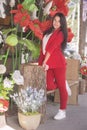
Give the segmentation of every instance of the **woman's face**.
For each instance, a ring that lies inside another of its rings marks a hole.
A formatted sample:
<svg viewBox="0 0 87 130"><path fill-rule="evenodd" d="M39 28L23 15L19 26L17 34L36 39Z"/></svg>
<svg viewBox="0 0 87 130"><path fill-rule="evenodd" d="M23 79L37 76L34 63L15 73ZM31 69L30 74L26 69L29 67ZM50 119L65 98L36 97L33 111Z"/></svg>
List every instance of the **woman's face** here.
<svg viewBox="0 0 87 130"><path fill-rule="evenodd" d="M55 30L59 28L60 28L61 24L60 23L60 17L58 16L56 16L53 21L53 26Z"/></svg>

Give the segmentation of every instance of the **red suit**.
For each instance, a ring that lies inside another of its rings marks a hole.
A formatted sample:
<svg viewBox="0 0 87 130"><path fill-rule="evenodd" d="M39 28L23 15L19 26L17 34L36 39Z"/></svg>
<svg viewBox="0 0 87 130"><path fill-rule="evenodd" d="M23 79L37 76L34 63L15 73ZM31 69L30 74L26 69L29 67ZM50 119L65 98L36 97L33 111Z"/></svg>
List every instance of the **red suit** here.
<svg viewBox="0 0 87 130"><path fill-rule="evenodd" d="M46 63L49 67L49 69L47 71L47 75L46 79L47 85L47 90L52 90L58 88L60 93L60 109L66 109L67 101L68 93L67 95L66 86L66 82L65 84L66 78L66 63L65 58L63 54L61 49L61 45L64 39L62 31L58 30L60 31L56 30L58 31L54 31L54 32L50 37L47 43L45 50L50 53L50 56L47 62ZM42 49L41 50L39 60L39 65L42 65L43 62L45 57L45 53L44 55Z"/></svg>

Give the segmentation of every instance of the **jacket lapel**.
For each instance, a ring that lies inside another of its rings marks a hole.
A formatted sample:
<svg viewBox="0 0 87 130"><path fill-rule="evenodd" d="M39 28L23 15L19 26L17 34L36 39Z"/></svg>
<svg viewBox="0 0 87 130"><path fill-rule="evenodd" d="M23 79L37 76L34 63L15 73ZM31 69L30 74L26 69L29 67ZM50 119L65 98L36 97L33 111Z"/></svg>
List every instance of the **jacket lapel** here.
<svg viewBox="0 0 87 130"><path fill-rule="evenodd" d="M51 42L53 42L57 35L58 35L59 31L57 30L54 32L53 33L50 37L47 43L46 48L47 49Z"/></svg>

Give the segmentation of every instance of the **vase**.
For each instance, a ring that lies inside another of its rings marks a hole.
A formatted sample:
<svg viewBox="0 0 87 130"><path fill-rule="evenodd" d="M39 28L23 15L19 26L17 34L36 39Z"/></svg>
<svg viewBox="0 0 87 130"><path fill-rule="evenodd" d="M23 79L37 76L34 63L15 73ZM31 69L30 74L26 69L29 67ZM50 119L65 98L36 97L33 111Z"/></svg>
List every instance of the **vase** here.
<svg viewBox="0 0 87 130"><path fill-rule="evenodd" d="M36 130L38 127L40 123L41 119L41 114L40 113L33 115L25 115L22 113L18 112L18 120L21 127L25 130Z"/></svg>
<svg viewBox="0 0 87 130"><path fill-rule="evenodd" d="M5 114L1 114L3 115L0 115L0 128L5 126L6 125L6 121Z"/></svg>
<svg viewBox="0 0 87 130"><path fill-rule="evenodd" d="M26 86L38 87L36 88L40 89L40 88L44 89L45 95L46 96L47 96L46 89L46 74L42 66L37 65L37 63L28 63L26 64L21 64L20 69L20 71L24 78L24 86L22 86L22 88L26 88ZM41 121L42 123L45 122L46 116L46 102L43 102L45 103L41 106L40 113L42 113Z"/></svg>

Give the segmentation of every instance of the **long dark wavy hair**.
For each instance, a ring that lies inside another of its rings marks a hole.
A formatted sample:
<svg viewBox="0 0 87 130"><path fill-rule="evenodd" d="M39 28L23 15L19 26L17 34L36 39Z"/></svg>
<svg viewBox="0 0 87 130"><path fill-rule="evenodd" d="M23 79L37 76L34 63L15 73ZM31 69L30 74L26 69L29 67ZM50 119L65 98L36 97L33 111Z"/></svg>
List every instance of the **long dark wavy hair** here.
<svg viewBox="0 0 87 130"><path fill-rule="evenodd" d="M52 24L54 19L56 16L60 17L60 23L61 27L60 25L60 31L62 31L64 36L64 39L62 44L61 45L62 52L66 47L67 43L68 32L67 31L67 24L66 19L63 13L56 13L52 19L52 20ZM53 32L54 30L53 23L52 25L52 27L51 27L43 33L45 34L43 35L47 34L47 35Z"/></svg>

